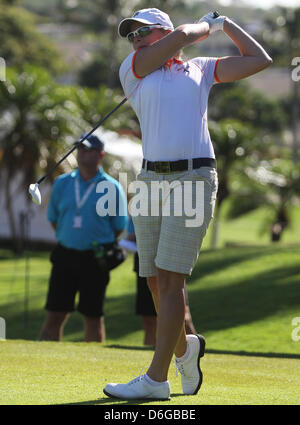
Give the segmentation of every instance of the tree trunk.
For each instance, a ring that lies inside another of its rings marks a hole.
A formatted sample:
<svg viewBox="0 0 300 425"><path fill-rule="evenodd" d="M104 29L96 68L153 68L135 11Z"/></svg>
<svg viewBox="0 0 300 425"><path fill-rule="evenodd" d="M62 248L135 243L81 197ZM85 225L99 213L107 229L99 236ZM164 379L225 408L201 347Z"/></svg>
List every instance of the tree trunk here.
<svg viewBox="0 0 300 425"><path fill-rule="evenodd" d="M292 80L291 84L292 90L292 111L291 115L292 119L292 123L293 143L292 153L293 157L293 162L295 165L297 164L299 159L298 156L298 147L299 149L298 142L298 113L299 115L298 108L298 82Z"/></svg>
<svg viewBox="0 0 300 425"><path fill-rule="evenodd" d="M10 228L10 233L12 244L12 248L15 253L18 253L19 247L17 231L14 214L13 213L13 208L12 199L10 191L10 180L8 172L6 170L6 178L5 191L6 209L7 211Z"/></svg>
<svg viewBox="0 0 300 425"><path fill-rule="evenodd" d="M109 45L110 54L108 59L109 63L109 73L107 79L107 86L110 88L115 88L116 82L116 75L118 75L118 70L116 53L117 47L118 36L116 31L115 28L117 21L115 21L115 25L111 25L110 28L110 47ZM116 18L115 15L114 18Z"/></svg>
<svg viewBox="0 0 300 425"><path fill-rule="evenodd" d="M211 244L211 248L216 250L217 246L219 231L219 216L220 206L217 200L216 203L214 213L214 218L212 224L212 229Z"/></svg>
<svg viewBox="0 0 300 425"><path fill-rule="evenodd" d="M274 242L278 242L282 239L281 238L283 232L289 224L289 219L287 210L283 207L280 207L276 215L276 221L272 224L271 231L271 241Z"/></svg>
<svg viewBox="0 0 300 425"><path fill-rule="evenodd" d="M106 0L106 7L109 14L108 18L109 26L109 54L108 58L109 68L110 72L107 78L107 86L110 88L115 88L116 80L118 81L118 71L117 48L117 44L119 37L116 28L118 24L119 17L120 3L122 3L118 0Z"/></svg>

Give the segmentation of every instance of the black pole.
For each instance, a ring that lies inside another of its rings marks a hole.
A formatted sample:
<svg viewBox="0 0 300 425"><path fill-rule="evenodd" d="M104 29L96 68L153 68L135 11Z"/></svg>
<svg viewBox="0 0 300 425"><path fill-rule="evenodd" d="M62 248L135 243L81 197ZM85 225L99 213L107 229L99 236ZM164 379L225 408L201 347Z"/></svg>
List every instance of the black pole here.
<svg viewBox="0 0 300 425"><path fill-rule="evenodd" d="M25 264L25 268L24 275L25 273L24 298L24 327L27 327L28 323L29 313L29 306L30 284L30 263L29 246L30 224L30 220L32 212L29 209L25 212L21 212L21 223L22 251L24 254Z"/></svg>

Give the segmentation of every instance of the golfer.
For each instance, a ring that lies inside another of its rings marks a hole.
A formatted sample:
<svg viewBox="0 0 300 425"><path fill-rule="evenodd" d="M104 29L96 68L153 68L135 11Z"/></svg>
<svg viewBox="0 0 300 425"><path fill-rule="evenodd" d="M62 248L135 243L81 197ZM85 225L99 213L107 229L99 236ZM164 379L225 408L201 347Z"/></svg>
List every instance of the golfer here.
<svg viewBox="0 0 300 425"><path fill-rule="evenodd" d="M217 181L216 160L207 125L207 104L210 89L214 83L223 83L236 81L261 71L271 64L272 60L262 47L240 27L225 16L217 16L210 12L196 23L181 25L175 29L168 15L156 8L139 10L130 18L122 20L119 26L119 35L128 39L132 43L134 51L125 59L120 68L120 78L124 91L137 115L141 126L144 158L141 172L136 179L150 186L154 182L183 184L190 181L194 189L200 181L204 190L202 203L203 221L197 226L187 226L187 217L182 207L183 214L153 215L149 206L149 215L133 216L140 262L140 275L146 277L158 311L156 345L153 359L146 373L126 384L108 383L104 389L106 395L123 399L157 399L164 400L170 398L170 386L168 380L168 370L174 352L176 365L181 374L183 394L197 394L202 382L202 373L200 367L200 358L204 355L205 341L202 335L186 335L184 328L184 313L185 309L184 288L185 279L192 271L198 257L202 242L213 214L217 191ZM186 46L203 41L215 31L224 31L239 48L240 56L219 57L197 57L187 61L181 59L181 50ZM167 202L164 198L154 199L149 196L150 204ZM198 193L193 191L193 197Z"/></svg>

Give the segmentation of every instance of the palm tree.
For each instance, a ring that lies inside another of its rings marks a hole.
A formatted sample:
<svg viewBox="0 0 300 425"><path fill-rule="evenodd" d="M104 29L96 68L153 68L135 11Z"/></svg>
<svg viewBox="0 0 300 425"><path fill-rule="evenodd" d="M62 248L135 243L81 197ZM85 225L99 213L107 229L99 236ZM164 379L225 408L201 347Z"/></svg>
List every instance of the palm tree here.
<svg viewBox="0 0 300 425"><path fill-rule="evenodd" d="M276 242L280 241L283 231L291 225L290 210L295 199L300 196L300 166L295 166L291 159L277 159L266 160L256 163L249 164L240 171L240 188L236 190L231 200L231 205L228 211L228 218L236 218L254 209L262 206L267 207L269 211L262 225L263 232L269 231L271 241Z"/></svg>
<svg viewBox="0 0 300 425"><path fill-rule="evenodd" d="M281 7L279 9L280 13L276 20L267 19L266 23L269 28L269 32L267 36L272 46L272 50L275 54L275 65L283 66L289 68L292 75L293 67L292 63L294 58L299 57L300 41L300 7L292 9L292 8ZM299 83L291 77L290 90L290 94L288 98L288 111L290 115L290 126L293 137L292 152L292 158L295 165L299 160Z"/></svg>
<svg viewBox="0 0 300 425"><path fill-rule="evenodd" d="M25 63L34 65L45 68L49 71L56 75L63 72L67 71L67 66L54 42L36 29L37 16L18 5L19 1L0 0L0 57L4 58L7 66L19 67L21 71Z"/></svg>
<svg viewBox="0 0 300 425"><path fill-rule="evenodd" d="M230 178L230 173L233 167L236 162L243 162L245 157L255 150L262 150L260 141L258 134L254 128L237 120L224 119L217 123L211 121L209 129L214 146L216 155L219 181L218 193L215 208L213 226L211 247L216 248L220 213L224 201L229 197L231 191L229 182Z"/></svg>
<svg viewBox="0 0 300 425"><path fill-rule="evenodd" d="M36 180L38 170L45 172L53 166L56 161L57 153L68 135L80 134L87 124L81 117L79 109L76 104L70 100L71 88L61 87L55 83L51 76L46 71L30 66L25 66L22 74L12 69L8 69L6 81L0 84L0 170L3 189L5 193L5 201L10 223L10 228L14 250L18 249L18 239L12 202L14 195L11 190L13 179L20 177L19 184L23 191L28 185Z"/></svg>

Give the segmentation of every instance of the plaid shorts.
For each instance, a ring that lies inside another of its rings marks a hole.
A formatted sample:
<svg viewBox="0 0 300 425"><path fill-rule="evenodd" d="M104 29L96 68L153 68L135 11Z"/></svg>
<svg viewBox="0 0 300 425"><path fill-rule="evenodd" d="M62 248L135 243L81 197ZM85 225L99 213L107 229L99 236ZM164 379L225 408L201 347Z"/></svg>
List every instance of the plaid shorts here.
<svg viewBox="0 0 300 425"><path fill-rule="evenodd" d="M156 275L156 268L172 271L186 275L190 275L198 258L203 239L213 215L218 186L217 172L215 168L202 167L197 169L166 174L160 174L153 171L147 171L143 169L137 177L137 185L139 192L130 201L129 208L133 219L139 256L139 274L143 277L148 277Z"/></svg>

